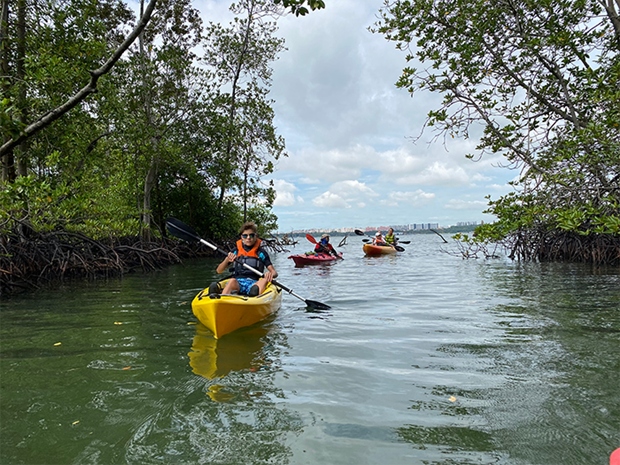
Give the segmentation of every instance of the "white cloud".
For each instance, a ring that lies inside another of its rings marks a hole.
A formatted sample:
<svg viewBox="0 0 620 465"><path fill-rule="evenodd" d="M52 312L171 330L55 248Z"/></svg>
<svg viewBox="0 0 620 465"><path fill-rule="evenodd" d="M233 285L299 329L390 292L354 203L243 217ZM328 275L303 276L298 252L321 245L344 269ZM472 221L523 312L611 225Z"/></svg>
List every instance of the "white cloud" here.
<svg viewBox="0 0 620 465"><path fill-rule="evenodd" d="M316 207L331 208L349 208L356 207L361 208L366 206L366 201L370 198L374 198L378 196L374 191L363 183L353 180L348 180L335 183L331 186L329 190L314 198L313 203Z"/></svg>
<svg viewBox="0 0 620 465"><path fill-rule="evenodd" d="M449 165L443 162L434 162L426 167L419 173L409 178L402 178L398 180L399 183L406 184L437 185L442 186L467 185L470 181L470 177L462 166Z"/></svg>
<svg viewBox="0 0 620 465"><path fill-rule="evenodd" d="M445 138L424 127L428 111L440 105L441 95L419 92L413 96L394 86L406 64L404 55L381 35L367 31L376 20L383 1L338 0L326 2L326 8L303 17L286 16L278 21L278 35L286 40L286 49L273 64L274 71L270 98L274 100L275 122L278 131L285 139L289 156L278 160L273 178L277 194L274 209L282 230L387 224L419 223L437 221L446 226L461 221L489 220L482 212L487 206L484 196L492 192L494 198L511 189L505 184L515 177L515 172L497 167L503 159L500 155L485 156L475 163L464 156L469 153L476 154L476 128L471 128L472 139ZM231 3L212 0L195 0L194 5L201 10L205 21L228 20L233 16L224 11Z"/></svg>
<svg viewBox="0 0 620 465"><path fill-rule="evenodd" d="M309 184L307 185L314 184L319 184L322 182L318 179L316 178L312 178L304 177L300 179L299 182L303 184Z"/></svg>
<svg viewBox="0 0 620 465"><path fill-rule="evenodd" d="M389 193L387 199L382 200L382 204L396 206L403 205L412 206L410 207L426 205L437 196L433 193L425 192L419 189L418 190L410 192L397 191Z"/></svg>
<svg viewBox="0 0 620 465"><path fill-rule="evenodd" d="M288 182L283 180L274 180L274 187L276 191L276 197L274 202L274 206L279 207L286 207L294 205L297 203L303 203L303 198L294 196L297 189L294 184Z"/></svg>
<svg viewBox="0 0 620 465"><path fill-rule="evenodd" d="M469 210L473 209L481 211L487 207L488 202L485 200L475 200L455 199L451 199L443 206L447 209L456 210Z"/></svg>
<svg viewBox="0 0 620 465"><path fill-rule="evenodd" d="M327 208L351 208L351 205L343 198L339 195L329 191L328 191L313 199L313 203L316 207Z"/></svg>

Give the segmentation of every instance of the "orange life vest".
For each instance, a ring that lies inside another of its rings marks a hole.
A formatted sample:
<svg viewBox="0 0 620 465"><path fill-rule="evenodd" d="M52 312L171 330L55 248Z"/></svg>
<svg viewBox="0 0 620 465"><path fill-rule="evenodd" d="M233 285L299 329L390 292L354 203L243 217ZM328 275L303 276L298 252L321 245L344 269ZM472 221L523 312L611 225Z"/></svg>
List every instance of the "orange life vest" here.
<svg viewBox="0 0 620 465"><path fill-rule="evenodd" d="M245 264L263 273L265 267L263 262L258 255L258 251L262 242L261 239L257 239L251 250L246 251L244 247L241 239L236 242L237 250L237 258L235 261L234 273L235 277L246 277L256 279L260 276L242 265Z"/></svg>

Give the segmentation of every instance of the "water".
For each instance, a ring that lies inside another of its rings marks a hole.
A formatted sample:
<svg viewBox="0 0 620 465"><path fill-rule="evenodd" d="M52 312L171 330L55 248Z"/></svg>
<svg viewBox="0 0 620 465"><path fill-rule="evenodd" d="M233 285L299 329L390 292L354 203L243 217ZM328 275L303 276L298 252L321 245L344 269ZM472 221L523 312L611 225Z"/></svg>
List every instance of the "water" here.
<svg viewBox="0 0 620 465"><path fill-rule="evenodd" d="M107 282L68 285L0 302L0 464L424 464L605 465L612 450L620 446L620 270L558 264L524 265L500 259L490 261L462 260L439 250L446 247L436 235L414 236L402 255L364 258L359 237L349 237L343 260L332 265L295 268L287 253L273 255L280 281L304 298L328 303L332 310L308 313L299 299L286 294L278 315L262 324L215 340L193 317L190 305L192 297L212 280L217 260L195 260L148 275L138 274ZM290 252L300 253L313 247L306 242Z"/></svg>

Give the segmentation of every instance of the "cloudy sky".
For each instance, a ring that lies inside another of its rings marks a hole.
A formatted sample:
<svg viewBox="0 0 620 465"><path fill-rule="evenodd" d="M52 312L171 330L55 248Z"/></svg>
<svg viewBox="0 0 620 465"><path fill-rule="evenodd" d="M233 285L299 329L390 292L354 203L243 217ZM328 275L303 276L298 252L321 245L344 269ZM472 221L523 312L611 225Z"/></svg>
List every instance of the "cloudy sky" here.
<svg viewBox="0 0 620 465"><path fill-rule="evenodd" d="M279 231L286 232L297 229L383 226L416 223L439 223L440 227L460 223L494 219L482 213L486 206L486 194L496 198L510 190L506 183L516 176L517 172L499 167L500 159L486 158L477 162L466 159L465 154L475 152L476 140L444 139L423 126L428 111L438 106L439 96L427 93L410 94L394 86L406 62L405 56L381 35L369 32L368 27L374 24L383 0L326 0L327 8L303 17L287 16L279 20L279 35L285 39L287 49L275 63L271 95L276 113L276 127L286 141L288 157L279 161L273 178L278 193L274 209L279 218ZM195 6L201 10L205 21L227 21L228 0L195 0Z"/></svg>

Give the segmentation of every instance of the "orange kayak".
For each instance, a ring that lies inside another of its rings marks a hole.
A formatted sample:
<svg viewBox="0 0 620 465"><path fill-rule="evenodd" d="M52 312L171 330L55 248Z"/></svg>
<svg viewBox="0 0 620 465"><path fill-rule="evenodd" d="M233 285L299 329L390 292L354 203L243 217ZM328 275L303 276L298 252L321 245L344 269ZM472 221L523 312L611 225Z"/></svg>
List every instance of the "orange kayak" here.
<svg viewBox="0 0 620 465"><path fill-rule="evenodd" d="M378 246L370 244L363 244L363 249L364 253L368 256L376 256L386 254L392 254L396 253L396 248L389 246Z"/></svg>

